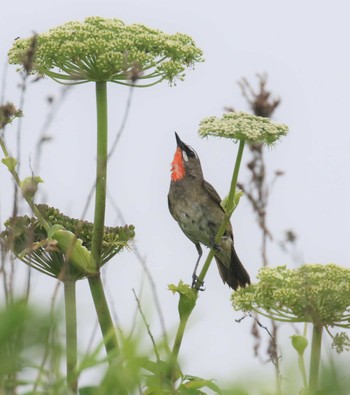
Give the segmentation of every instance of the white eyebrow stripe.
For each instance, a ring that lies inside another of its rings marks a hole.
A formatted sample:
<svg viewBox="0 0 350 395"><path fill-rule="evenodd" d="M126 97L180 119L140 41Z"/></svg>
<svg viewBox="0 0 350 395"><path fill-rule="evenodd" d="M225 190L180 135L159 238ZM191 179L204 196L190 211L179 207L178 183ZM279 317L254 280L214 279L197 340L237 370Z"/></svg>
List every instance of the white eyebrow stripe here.
<svg viewBox="0 0 350 395"><path fill-rule="evenodd" d="M182 151L182 155L185 162L188 162L188 157L185 151L183 149Z"/></svg>

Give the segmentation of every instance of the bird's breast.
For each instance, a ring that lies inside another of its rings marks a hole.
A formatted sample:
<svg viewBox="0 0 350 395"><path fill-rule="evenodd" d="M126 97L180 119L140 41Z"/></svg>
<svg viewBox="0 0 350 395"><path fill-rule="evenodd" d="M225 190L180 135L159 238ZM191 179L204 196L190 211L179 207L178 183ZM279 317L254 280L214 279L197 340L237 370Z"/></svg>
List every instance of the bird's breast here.
<svg viewBox="0 0 350 395"><path fill-rule="evenodd" d="M207 246L211 245L212 238L215 236L224 216L222 209L216 203L211 200L206 192L198 183L192 182L183 183L177 182L172 184L169 193L169 202L173 216L186 236L196 243L198 242Z"/></svg>

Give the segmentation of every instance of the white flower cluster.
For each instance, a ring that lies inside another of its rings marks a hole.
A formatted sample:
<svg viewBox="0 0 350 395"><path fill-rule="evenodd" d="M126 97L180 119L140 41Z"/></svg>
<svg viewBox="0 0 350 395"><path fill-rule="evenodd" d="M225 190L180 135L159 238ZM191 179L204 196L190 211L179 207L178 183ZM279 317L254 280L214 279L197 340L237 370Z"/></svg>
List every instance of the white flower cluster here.
<svg viewBox="0 0 350 395"><path fill-rule="evenodd" d="M46 33L36 36L35 51L31 68L32 72L46 75L61 82L72 83L78 83L90 81L110 81L125 84L133 83L137 80L147 80L147 86L165 80L172 82L177 78L183 79L185 69L202 60L202 51L196 47L193 41L189 36L178 33L171 35L138 24L126 25L120 20L97 17L89 17L83 22L70 22L52 29ZM9 63L14 64L23 64L23 60L27 58L26 54L32 49L32 38L16 40L9 52Z"/></svg>
<svg viewBox="0 0 350 395"><path fill-rule="evenodd" d="M334 264L323 265L319 264L308 264L295 269L288 269L285 265L274 268L264 268L260 270L258 276L259 282L248 287L237 291L232 295L233 307L238 310L254 311L279 321L292 322L307 322L320 323L325 326L337 326L345 328L350 328L350 270Z"/></svg>
<svg viewBox="0 0 350 395"><path fill-rule="evenodd" d="M231 113L224 114L221 119L214 116L203 119L200 124L199 133L201 137L205 137L209 135L234 139L235 140L243 140L249 143L262 143L271 144L277 141L282 136L286 135L288 131L287 125L274 123L268 118L261 117L243 112L229 112Z"/></svg>

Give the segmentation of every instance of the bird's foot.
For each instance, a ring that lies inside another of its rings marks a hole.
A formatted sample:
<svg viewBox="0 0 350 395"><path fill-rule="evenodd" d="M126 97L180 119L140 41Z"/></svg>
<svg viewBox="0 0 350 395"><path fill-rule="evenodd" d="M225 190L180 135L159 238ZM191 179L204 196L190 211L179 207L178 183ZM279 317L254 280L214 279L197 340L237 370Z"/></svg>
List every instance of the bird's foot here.
<svg viewBox="0 0 350 395"><path fill-rule="evenodd" d="M215 253L217 253L221 251L222 249L219 244L218 245L215 241L215 237L212 236L210 239L210 247L214 249Z"/></svg>
<svg viewBox="0 0 350 395"><path fill-rule="evenodd" d="M192 279L192 288L194 288L199 291L203 291L205 290L204 285L204 281L199 280L198 276L195 274L193 274Z"/></svg>

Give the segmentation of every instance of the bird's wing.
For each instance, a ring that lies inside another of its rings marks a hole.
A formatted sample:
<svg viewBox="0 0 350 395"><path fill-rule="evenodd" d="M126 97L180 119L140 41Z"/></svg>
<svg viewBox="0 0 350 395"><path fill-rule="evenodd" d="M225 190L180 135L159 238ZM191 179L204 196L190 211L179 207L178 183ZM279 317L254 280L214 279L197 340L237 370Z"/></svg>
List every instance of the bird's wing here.
<svg viewBox="0 0 350 395"><path fill-rule="evenodd" d="M216 203L217 203L220 208L223 212L225 212L224 208L221 205L221 199L219 195L212 185L206 181L204 180L203 179L203 184L204 188L208 191L210 198ZM226 230L225 235L229 235L233 240L233 236L231 223L229 223L227 227L227 232Z"/></svg>
<svg viewBox="0 0 350 395"><path fill-rule="evenodd" d="M221 208L221 199L219 195L212 185L206 181L204 179L203 181L203 185L205 189L206 189L209 194L211 198L214 202L219 204ZM223 208L222 210L224 211Z"/></svg>

